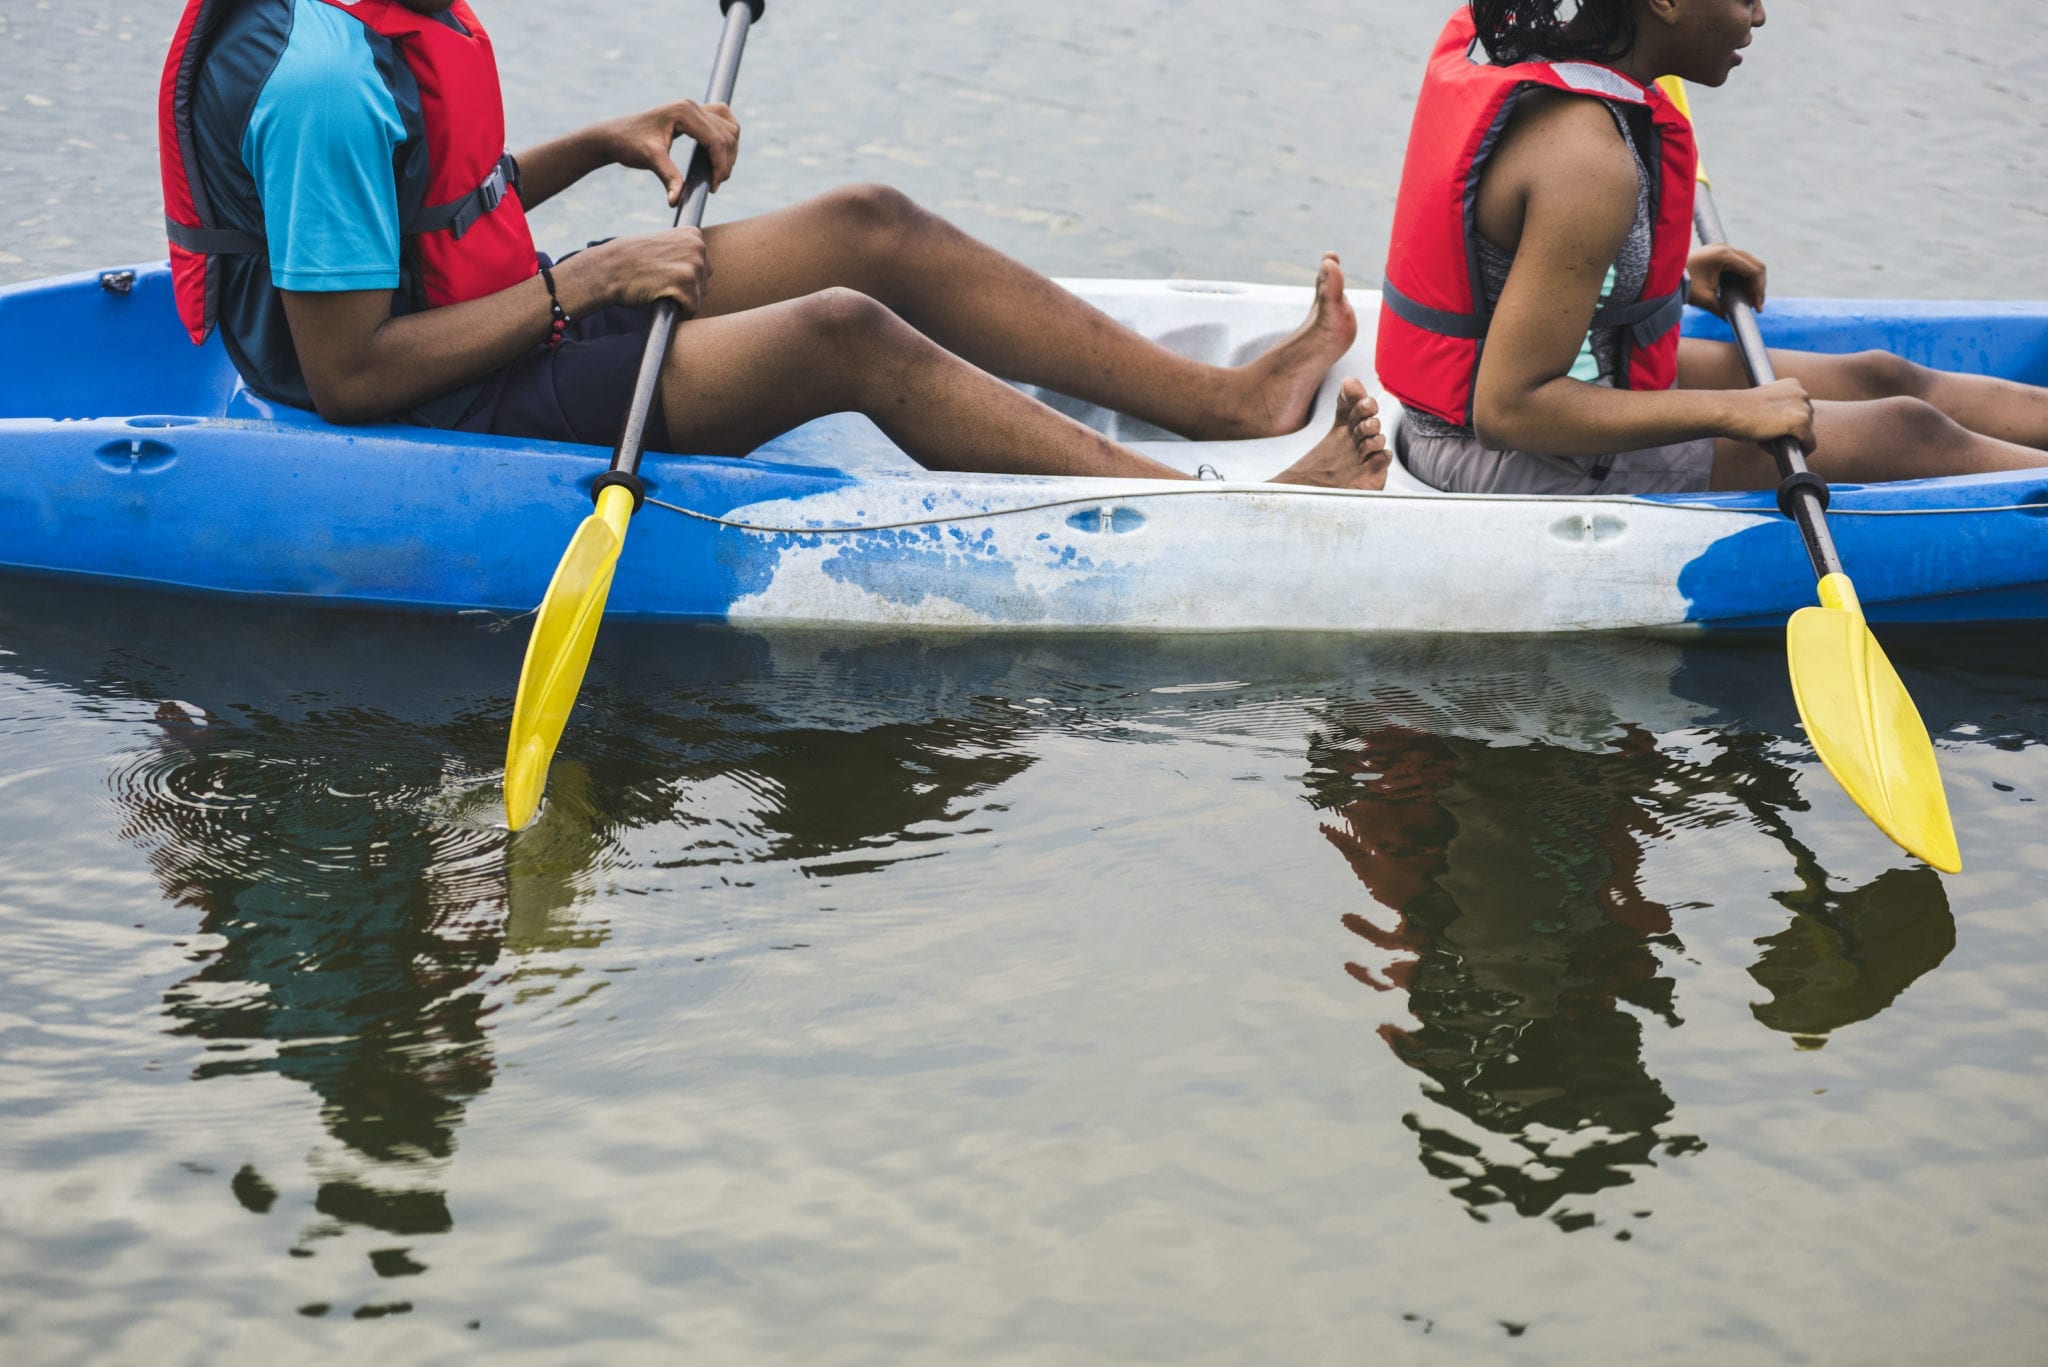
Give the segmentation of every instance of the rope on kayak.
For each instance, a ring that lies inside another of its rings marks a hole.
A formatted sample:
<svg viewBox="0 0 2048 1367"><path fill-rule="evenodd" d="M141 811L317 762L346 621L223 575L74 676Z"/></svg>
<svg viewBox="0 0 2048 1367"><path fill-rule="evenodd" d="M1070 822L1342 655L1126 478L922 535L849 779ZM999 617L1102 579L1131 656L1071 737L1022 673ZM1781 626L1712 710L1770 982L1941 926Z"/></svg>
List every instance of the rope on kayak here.
<svg viewBox="0 0 2048 1367"><path fill-rule="evenodd" d="M913 529L986 520L1043 511L1172 497L1211 496L1251 492L1243 487L1200 486L1099 493L1002 508L946 514L892 522L831 526L784 526L740 521L717 516L648 496L646 504L710 524L731 529L771 535L845 535ZM1830 517L1910 517L2021 512L2048 516L2048 501L2007 505L1897 509L1859 509L1834 507ZM1682 511L1773 516L1770 510L1609 496L1598 501ZM1258 492L1296 496L1361 496L1370 492L1297 486L1254 485ZM1527 495L1493 499L1486 496L1453 495L1462 502L1527 501Z"/></svg>
<svg viewBox="0 0 2048 1367"><path fill-rule="evenodd" d="M800 536L850 534L913 529L984 520L1069 507L1090 507L1151 499L1251 492L1244 488L1231 489L1212 486L1099 493L1085 497L1071 497L1009 507L944 514L894 522L833 526L781 526L743 522L708 514L649 496L645 503L717 526L757 533ZM1361 496L1368 491L1313 488L1308 486L1255 486L1259 492L1314 496Z"/></svg>

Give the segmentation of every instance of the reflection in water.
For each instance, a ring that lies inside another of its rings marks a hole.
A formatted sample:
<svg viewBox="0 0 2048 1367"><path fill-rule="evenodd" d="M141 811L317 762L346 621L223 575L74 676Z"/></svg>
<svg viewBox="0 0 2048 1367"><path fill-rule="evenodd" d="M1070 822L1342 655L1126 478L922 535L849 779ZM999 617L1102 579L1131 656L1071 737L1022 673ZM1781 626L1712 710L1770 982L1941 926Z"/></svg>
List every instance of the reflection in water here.
<svg viewBox="0 0 2048 1367"><path fill-rule="evenodd" d="M1352 911L1341 919L1351 932L1393 959L1380 972L1351 962L1346 971L1375 991L1404 993L1415 1028L1381 1027L1397 1058L1428 1076L1431 1098L1480 1128L1478 1142L1411 1113L1424 1167L1447 1184L1478 1220L1500 1206L1575 1230L1595 1220L1571 1200L1632 1183L1645 1166L1703 1150L1705 1141L1674 1123L1674 1102L1644 1063L1644 1022L1683 1025L1659 956L1684 953L1669 907L1643 892L1644 848L1679 831L1725 820L1731 800L1793 854L1804 887L1777 899L1799 914L1789 929L1768 939L1753 975L1777 996L1756 1013L1766 1025L1809 1038L1875 1015L1954 946L1954 929L1937 874L1923 867L1891 870L1866 887L1836 895L1811 852L1794 839L1781 813L1803 807L1791 771L1765 757L1766 738L1735 728L1719 733L1714 757L1702 763L1663 754L1651 734L1619 724L1599 747L1512 734L1492 741L1389 722L1379 708L1333 708L1334 724L1311 740L1311 802L1335 818L1321 828L1390 920Z"/></svg>
<svg viewBox="0 0 2048 1367"><path fill-rule="evenodd" d="M1757 1019L1770 1028L1793 1036L1802 1048L1821 1048L1828 1033L1871 1018L1894 1002L1907 987L1939 965L1956 946L1956 927L1941 877L1926 865L1890 870L1866 886L1841 894L1828 888L1824 870L1787 832L1783 838L1800 857L1801 890L1778 894L1777 901L1796 913L1788 928L1758 942L1765 952L1749 972L1773 997L1752 1007Z"/></svg>
<svg viewBox="0 0 2048 1367"><path fill-rule="evenodd" d="M1642 1063L1642 1016L1616 1009L1623 1001L1674 1028L1673 982L1661 972L1657 949L1681 952L1668 907L1646 899L1639 884L1643 841L1661 833L1673 799L1654 796L1667 769L1647 735L1633 731L1607 752L1587 752L1543 744L1507 747L1389 727L1354 734L1340 727L1313 747L1315 804L1338 818L1323 830L1376 899L1399 919L1386 927L1354 912L1344 925L1379 948L1405 955L1383 977L1351 964L1352 975L1378 990L1404 990L1418 1029L1381 1028L1397 1057L1431 1077L1437 1101L1510 1142L1504 1155L1409 1115L1427 1170L1448 1183L1477 1217L1503 1202L1522 1216L1549 1215L1565 1200L1623 1184L1660 1149L1675 1156L1704 1147L1697 1137L1672 1130L1673 1103ZM1558 1209L1560 1223L1589 1218Z"/></svg>
<svg viewBox="0 0 2048 1367"><path fill-rule="evenodd" d="M468 1108L493 1084L492 1011L555 993L563 1009L604 984L575 990L584 950L605 942L608 927L577 912L638 828L688 832L668 866L793 862L812 874L848 875L882 867L957 828L973 801L1031 765L1000 712L904 721L926 709L899 696L876 712L840 702L845 683L829 657L778 689L748 689L775 673L762 641L731 633L672 633L635 661L631 688L593 684L584 760L557 763L543 821L514 839L497 827L495 769L518 642L501 633L426 624L253 612L222 614L196 645L169 618L104 603L68 615L55 588L48 613L6 612L11 638L34 646L32 672L94 700L152 709L158 737L113 775L122 838L143 848L166 900L199 913L199 967L164 994L172 1032L205 1042L195 1080L268 1073L306 1085L338 1150L314 1154L317 1216L299 1235L297 1257L352 1229L373 1234L368 1262L382 1278L416 1277L432 1263L421 1241L454 1228L447 1174ZM262 1215L278 1202L276 1176L244 1164L227 1185L241 1207ZM403 1312L403 1300L357 1308L358 1316Z"/></svg>
<svg viewBox="0 0 2048 1367"><path fill-rule="evenodd" d="M1693 829L1746 820L1790 850L1801 887L1777 896L1796 918L1761 945L1759 1020L1806 1043L1879 1012L1947 953L1956 934L1936 875L1895 868L1860 890L1836 890L1784 817L1802 808L1793 771L1775 757L1790 723L1702 719L1754 687L1749 667L1650 643L984 638L903 640L825 634L618 630L587 683L573 752L557 761L542 823L514 839L498 829L495 780L522 635L479 627L241 611L214 616L203 639L181 631L182 613L91 594L74 609L53 589L36 621L9 604L0 618L25 643L20 668L106 710L155 712L154 739L114 775L123 837L144 849L166 897L199 913L202 958L164 997L172 1030L205 1043L197 1079L268 1073L306 1086L335 1145L314 1156L317 1213L295 1253L355 1231L379 1277L406 1279L432 1265L431 1238L454 1227L448 1176L469 1111L494 1081L493 1010L562 1010L607 985L586 954L610 933L585 903L638 857L747 885L770 863L811 877L857 877L933 853L998 805L992 797L1037 761L1046 731L1132 743L1193 743L1227 734L1293 757L1309 735L1310 795L1325 831L1377 904L1344 915L1348 944L1370 943L1383 967L1348 966L1360 983L1404 997L1414 1024L1381 1033L1445 1111L1409 1114L1424 1164L1480 1220L1505 1211L1579 1228L1587 1197L1635 1182L1647 1166L1703 1148L1645 1062L1646 1023L1682 1024L1666 962L1682 950L1670 906L1645 892L1646 852ZM277 1175L244 1165L228 1185L235 1201L260 1214L279 1202Z"/></svg>
<svg viewBox="0 0 2048 1367"><path fill-rule="evenodd" d="M144 846L168 900L197 909L214 948L198 971L165 994L175 1032L209 1041L197 1078L269 1071L305 1084L320 1098L323 1124L349 1155L321 1179L315 1208L333 1221L406 1237L443 1233L453 1225L439 1176L467 1106L491 1084L493 1063L484 1028L484 978L503 952L504 898L490 872L495 843L485 830L421 821L417 805L445 780L438 758L396 719L355 710L289 722L244 706L236 724L179 714L163 744L117 776L116 794L128 817L123 837ZM420 1269L408 1256L392 1256L378 1270L401 1276ZM245 1168L236 1195L269 1189L262 1174Z"/></svg>

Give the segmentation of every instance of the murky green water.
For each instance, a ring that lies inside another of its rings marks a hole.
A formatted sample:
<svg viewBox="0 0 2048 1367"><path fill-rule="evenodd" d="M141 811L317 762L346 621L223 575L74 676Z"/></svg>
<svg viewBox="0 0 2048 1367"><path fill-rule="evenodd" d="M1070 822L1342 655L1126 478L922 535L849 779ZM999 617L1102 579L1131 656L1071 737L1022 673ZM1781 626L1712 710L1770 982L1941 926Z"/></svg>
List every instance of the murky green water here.
<svg viewBox="0 0 2048 1367"><path fill-rule="evenodd" d="M19 582L0 584L0 1358L26 1362L510 1361L2034 1362L2048 1313L2041 1269L2048 1204L2047 660L2036 643L1972 637L1901 642L1902 665L1939 743L1972 870L1944 880L1890 851L1816 767L1791 714L1778 653L1649 643L608 632L541 828L511 841L491 823L517 629L236 609ZM1295 278L1326 244L1374 273L1414 70L1443 4L864 6L785 0L758 32L741 84L749 178L719 198L726 217L858 178L891 178L1019 255L1060 273ZM2039 68L2048 51L2036 0L1933 7L1862 1L1776 6L1741 87L1703 108L1727 216L1763 241L1783 293L2048 295ZM152 73L170 6L86 2L0 11L0 279L97 266L153 254ZM712 22L692 9L492 0L521 136L662 94L664 65L694 94ZM652 217L644 185L619 175L548 207L542 236L572 240Z"/></svg>

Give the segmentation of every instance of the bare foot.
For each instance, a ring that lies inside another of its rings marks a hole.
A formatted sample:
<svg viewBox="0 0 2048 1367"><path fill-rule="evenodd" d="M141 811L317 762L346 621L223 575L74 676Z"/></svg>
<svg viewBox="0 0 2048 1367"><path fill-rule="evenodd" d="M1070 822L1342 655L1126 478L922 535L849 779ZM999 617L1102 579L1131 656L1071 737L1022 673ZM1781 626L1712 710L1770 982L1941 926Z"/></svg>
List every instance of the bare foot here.
<svg viewBox="0 0 2048 1367"><path fill-rule="evenodd" d="M1246 435L1260 437L1298 432L1308 421L1324 377L1354 342L1359 327L1355 313L1345 294L1345 278L1337 253L1325 253L1318 270L1312 311L1295 333L1235 372L1244 386L1243 412Z"/></svg>
<svg viewBox="0 0 2048 1367"><path fill-rule="evenodd" d="M1302 458L1272 481L1320 487L1378 490L1384 487L1390 458L1377 404L1360 379L1346 378L1339 390L1337 415L1330 432Z"/></svg>

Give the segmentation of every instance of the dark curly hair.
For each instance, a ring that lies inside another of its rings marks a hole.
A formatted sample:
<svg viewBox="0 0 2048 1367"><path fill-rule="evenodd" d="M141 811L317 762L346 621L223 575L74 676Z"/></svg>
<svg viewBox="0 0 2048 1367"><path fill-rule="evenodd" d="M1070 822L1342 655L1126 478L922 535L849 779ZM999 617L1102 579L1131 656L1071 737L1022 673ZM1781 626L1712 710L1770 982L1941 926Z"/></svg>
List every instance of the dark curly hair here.
<svg viewBox="0 0 2048 1367"><path fill-rule="evenodd" d="M1568 22L1559 16L1564 0L1471 0L1470 9L1482 44L1495 64L1506 65L1535 60L1585 60L1610 61L1626 53L1635 41L1637 30L1634 0L1578 0L1575 16Z"/></svg>

